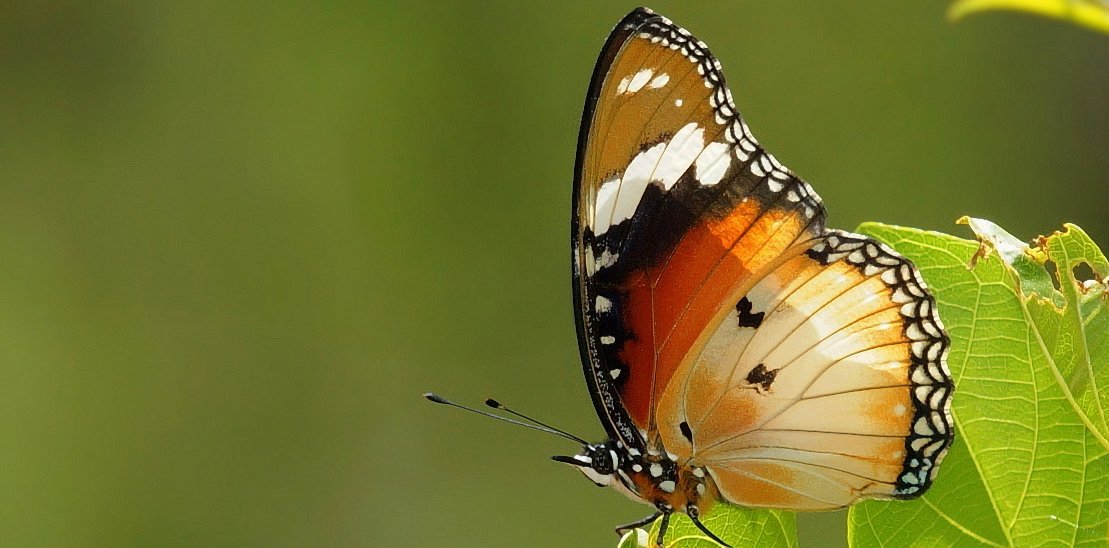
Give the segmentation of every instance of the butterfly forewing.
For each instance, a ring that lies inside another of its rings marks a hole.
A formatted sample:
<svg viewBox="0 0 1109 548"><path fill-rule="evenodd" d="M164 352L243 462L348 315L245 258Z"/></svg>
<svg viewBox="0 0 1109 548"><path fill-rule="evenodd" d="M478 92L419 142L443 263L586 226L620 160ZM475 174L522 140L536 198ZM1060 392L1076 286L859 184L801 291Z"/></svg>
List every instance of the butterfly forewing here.
<svg viewBox="0 0 1109 548"><path fill-rule="evenodd" d="M807 242L823 231L823 207L811 189L761 149L737 113L718 65L704 45L664 18L638 10L619 24L603 50L591 85L579 143L573 222L575 289L583 357L594 401L611 434L636 447L650 441L655 430L653 412L674 370L723 313L720 303L736 299L772 266L807 249Z"/></svg>

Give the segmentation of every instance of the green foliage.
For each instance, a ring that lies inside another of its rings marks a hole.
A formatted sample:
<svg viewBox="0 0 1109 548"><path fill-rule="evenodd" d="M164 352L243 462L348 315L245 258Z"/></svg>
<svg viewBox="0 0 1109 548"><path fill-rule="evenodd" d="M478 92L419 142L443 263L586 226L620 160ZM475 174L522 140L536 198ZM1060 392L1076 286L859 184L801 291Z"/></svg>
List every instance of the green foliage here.
<svg viewBox="0 0 1109 548"><path fill-rule="evenodd" d="M915 262L937 298L942 319L953 341L948 361L958 388L952 404L957 426L956 440L931 490L919 500L910 502L871 501L854 506L849 513L849 540L852 545L1104 545L1109 537L1109 359L1109 313L1104 312L1108 298L1109 261L1082 229L1072 225L1028 246L988 220L963 219L979 237L977 242L944 234L878 224L863 224L858 231L887 243ZM708 527L735 546L796 546L795 520L790 513L741 509L719 505L706 520ZM684 517L675 516L667 540L667 547L715 546ZM623 538L619 548L639 547L648 535L632 533Z"/></svg>
<svg viewBox="0 0 1109 548"><path fill-rule="evenodd" d="M953 340L949 363L958 387L952 406L957 426L956 441L933 488L918 503L867 502L850 511L849 536L852 544L937 545L974 542L995 545L1104 544L1109 536L1109 460L1106 439L1106 403L1109 399L1109 343L1109 314L1102 313L1107 296L1104 280L1109 273L1107 260L1083 231L1071 225L1029 247L987 220L965 219L980 239L976 242L931 232L873 224L863 225L860 230L889 244L914 261L936 294L942 318ZM1086 263L1097 280L1077 280L1073 272Z"/></svg>
<svg viewBox="0 0 1109 548"><path fill-rule="evenodd" d="M949 7L948 16L953 20L958 20L969 15L991 10L1008 10L1028 12L1047 17L1065 20L1105 33L1109 33L1109 4L1095 0L961 0Z"/></svg>
<svg viewBox="0 0 1109 548"><path fill-rule="evenodd" d="M797 547L796 516L790 512L748 509L720 504L714 507L708 515L703 517L702 522L713 532L736 548L777 546L782 547ZM715 548L719 546L697 528L685 515L674 514L671 518L671 522L665 538L667 548ZM655 520L648 535L641 531L632 531L622 538L618 548L654 547L652 543L658 532L659 520Z"/></svg>

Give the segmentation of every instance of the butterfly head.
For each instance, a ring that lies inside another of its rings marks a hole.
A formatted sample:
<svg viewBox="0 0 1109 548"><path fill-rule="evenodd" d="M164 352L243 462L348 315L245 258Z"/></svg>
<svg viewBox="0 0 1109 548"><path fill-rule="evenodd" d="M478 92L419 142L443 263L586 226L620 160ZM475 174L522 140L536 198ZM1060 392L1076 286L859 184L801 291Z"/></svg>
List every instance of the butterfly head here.
<svg viewBox="0 0 1109 548"><path fill-rule="evenodd" d="M611 440L597 444L586 444L579 453L573 456L558 456L552 457L553 460L571 465L575 467L594 483L599 486L612 486L616 474L623 464L625 457L621 447Z"/></svg>

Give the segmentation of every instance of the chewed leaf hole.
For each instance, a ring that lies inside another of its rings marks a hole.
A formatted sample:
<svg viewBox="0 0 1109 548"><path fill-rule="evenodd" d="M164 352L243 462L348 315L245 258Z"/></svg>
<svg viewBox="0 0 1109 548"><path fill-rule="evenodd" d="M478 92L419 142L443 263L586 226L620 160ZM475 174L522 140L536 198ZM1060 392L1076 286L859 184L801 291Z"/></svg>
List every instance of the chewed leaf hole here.
<svg viewBox="0 0 1109 548"><path fill-rule="evenodd" d="M1078 283L1080 285L1089 280L1095 280L1096 278L1093 270L1089 263L1085 262L1081 262L1072 268L1072 273L1075 279Z"/></svg>
<svg viewBox="0 0 1109 548"><path fill-rule="evenodd" d="M1061 287L1059 277L1058 267L1056 263L1049 259L1043 264L1048 273L1051 279L1053 285L1056 291L1060 291Z"/></svg>

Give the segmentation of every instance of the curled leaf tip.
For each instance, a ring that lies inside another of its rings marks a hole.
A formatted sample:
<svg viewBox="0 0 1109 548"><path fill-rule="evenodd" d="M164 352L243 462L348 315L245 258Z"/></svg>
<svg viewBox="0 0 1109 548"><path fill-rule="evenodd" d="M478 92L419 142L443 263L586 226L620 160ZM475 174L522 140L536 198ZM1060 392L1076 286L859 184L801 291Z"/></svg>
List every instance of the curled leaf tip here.
<svg viewBox="0 0 1109 548"><path fill-rule="evenodd" d="M989 256L991 252L996 252L1003 262L1011 266L1023 259L1032 257L1029 246L991 221L963 216L956 222L968 225L975 234L976 238L979 242L979 249L971 258L968 267L973 268L978 261Z"/></svg>
<svg viewBox="0 0 1109 548"><path fill-rule="evenodd" d="M650 537L648 531L641 529L634 529L624 534L619 541L618 548L649 548Z"/></svg>

